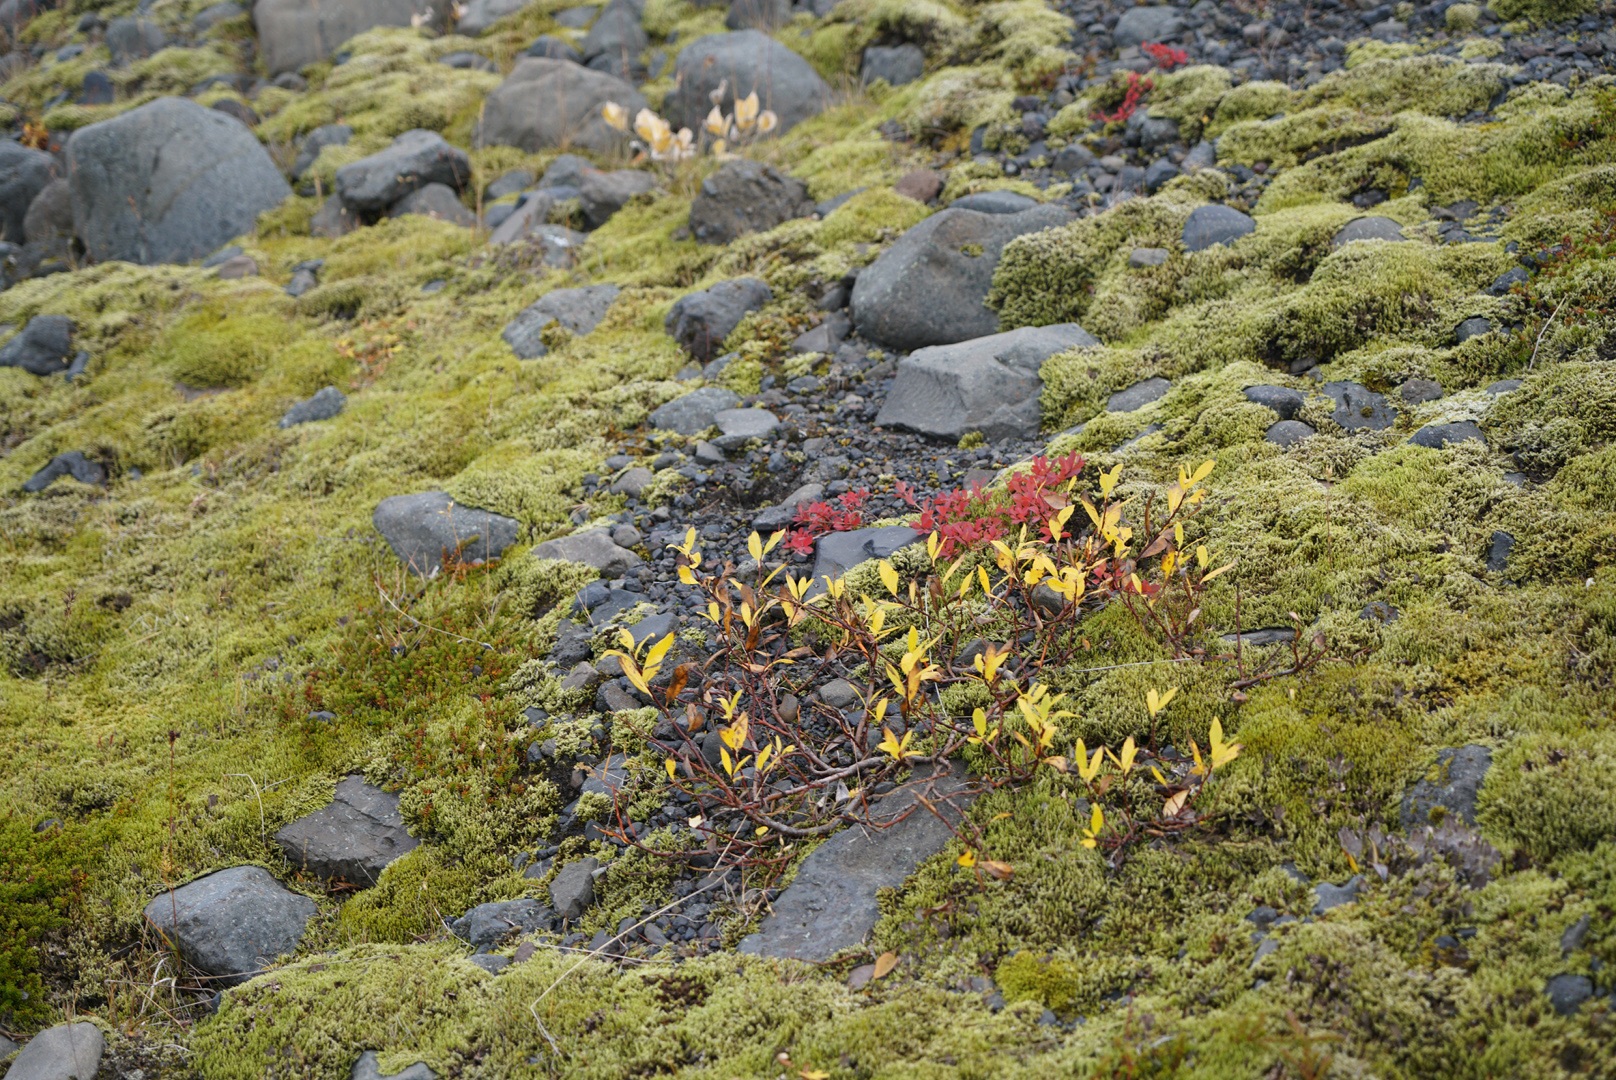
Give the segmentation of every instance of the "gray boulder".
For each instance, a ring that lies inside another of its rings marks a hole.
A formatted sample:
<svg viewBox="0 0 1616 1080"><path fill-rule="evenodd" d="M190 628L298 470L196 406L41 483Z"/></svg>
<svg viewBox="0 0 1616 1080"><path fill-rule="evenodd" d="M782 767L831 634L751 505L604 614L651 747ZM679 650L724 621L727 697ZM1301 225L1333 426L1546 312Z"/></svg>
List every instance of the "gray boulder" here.
<svg viewBox="0 0 1616 1080"><path fill-rule="evenodd" d="M254 229L259 213L279 205L291 190L262 144L242 125L223 114L182 98L160 98L113 118L78 129L67 142L66 157L73 218L85 250L94 261L122 260L145 264L188 261L207 255L233 238Z"/></svg>
<svg viewBox="0 0 1616 1080"><path fill-rule="evenodd" d="M105 486L107 479L106 469L99 463L89 459L80 451L70 451L54 456L48 464L39 470L23 484L23 491L30 493L36 493L43 490L62 477L69 476L85 485Z"/></svg>
<svg viewBox="0 0 1616 1080"><path fill-rule="evenodd" d="M278 831L275 837L289 863L324 880L342 881L361 888L374 885L384 867L419 844L406 832L399 810L399 797L368 784L360 775L350 775L337 783L333 801L325 807L288 824Z"/></svg>
<svg viewBox="0 0 1616 1080"><path fill-rule="evenodd" d="M1355 903L1364 882L1361 876L1355 875L1340 885L1325 882L1321 882L1314 886L1315 903L1310 913L1315 916L1321 915L1334 908Z"/></svg>
<svg viewBox="0 0 1616 1080"><path fill-rule="evenodd" d="M899 351L958 342L994 334L998 329L998 315L984 304L1004 245L1015 237L1064 224L1073 217L1068 209L1055 205L1045 205L1021 213L1004 215L949 208L929 217L907 231L858 276L850 298L855 327L865 337Z"/></svg>
<svg viewBox="0 0 1616 1080"><path fill-rule="evenodd" d="M1480 336L1491 332L1493 328L1490 319L1478 316L1465 319L1454 329L1454 339L1456 344L1461 344L1470 338Z"/></svg>
<svg viewBox="0 0 1616 1080"><path fill-rule="evenodd" d="M1300 443L1316 434L1315 429L1302 421L1290 419L1276 422L1267 429L1264 436L1266 441L1287 448Z"/></svg>
<svg viewBox="0 0 1616 1080"><path fill-rule="evenodd" d="M639 54L649 45L649 39L641 24L641 11L628 0L611 0L602 10L591 26L579 49L587 63L603 56L609 56L631 69L637 64Z"/></svg>
<svg viewBox="0 0 1616 1080"><path fill-rule="evenodd" d="M814 213L814 204L803 182L780 172L772 166L741 157L725 163L704 180L691 208L689 222L691 231L698 243L723 244L747 233L767 231L786 221Z"/></svg>
<svg viewBox="0 0 1616 1080"><path fill-rule="evenodd" d="M509 195L517 194L534 185L537 178L531 170L524 168L516 168L505 172L487 185L484 191L484 198L491 202Z"/></svg>
<svg viewBox="0 0 1616 1080"><path fill-rule="evenodd" d="M522 55L529 57L544 59L562 60L578 65L582 65L583 59L580 53L567 41L554 35L544 34L535 39L524 51Z"/></svg>
<svg viewBox="0 0 1616 1080"><path fill-rule="evenodd" d="M773 30L789 22L793 14L791 0L731 0L724 26L731 30L755 29L762 30Z"/></svg>
<svg viewBox="0 0 1616 1080"><path fill-rule="evenodd" d="M641 557L632 550L619 546L606 528L598 528L544 542L534 547L531 554L534 558L563 560L592 566L606 578L621 577L642 563Z"/></svg>
<svg viewBox="0 0 1616 1080"><path fill-rule="evenodd" d="M521 11L531 0L471 0L465 6L455 26L455 32L462 35L475 37L482 34L498 20Z"/></svg>
<svg viewBox="0 0 1616 1080"><path fill-rule="evenodd" d="M774 297L767 283L758 278L739 278L717 283L709 289L684 296L674 304L665 318L665 329L697 362L705 364L717 355L724 341L746 314L760 309Z"/></svg>
<svg viewBox="0 0 1616 1080"><path fill-rule="evenodd" d="M1363 429L1380 430L1390 427L1395 420L1396 412L1382 395L1354 382L1340 381L1326 383L1319 389L1337 404L1332 414L1333 421L1347 431Z"/></svg>
<svg viewBox="0 0 1616 1080"><path fill-rule="evenodd" d="M6 1080L92 1080L96 1077L104 1050L104 1036L98 1027L87 1021L55 1026L40 1032L28 1041L5 1074Z"/></svg>
<svg viewBox="0 0 1616 1080"><path fill-rule="evenodd" d="M1181 241L1186 251L1198 252L1220 244L1228 244L1256 230L1256 222L1249 216L1223 204L1210 204L1196 208L1190 215L1182 229Z"/></svg>
<svg viewBox="0 0 1616 1080"><path fill-rule="evenodd" d="M447 222L467 228L476 225L476 215L462 203L453 188L441 183L430 183L404 196L388 209L387 216L394 218L413 214Z"/></svg>
<svg viewBox="0 0 1616 1080"><path fill-rule="evenodd" d="M325 146L342 146L349 142L353 133L351 126L344 124L327 124L315 128L306 135L299 144L299 150L291 170L291 176L295 179L302 176L314 163Z"/></svg>
<svg viewBox="0 0 1616 1080"><path fill-rule="evenodd" d="M278 425L283 430L300 424L328 420L334 418L343 411L346 401L345 395L333 386L327 386L318 391L311 397L295 404L284 415Z"/></svg>
<svg viewBox="0 0 1616 1080"><path fill-rule="evenodd" d="M239 866L213 873L155 897L144 909L144 917L184 959L226 986L245 981L280 956L294 951L317 907L312 900L283 888L265 869L255 866Z"/></svg>
<svg viewBox="0 0 1616 1080"><path fill-rule="evenodd" d="M24 146L8 138L0 141L0 240L22 245L26 239L24 226L26 213L37 196L57 175L56 161L50 153Z"/></svg>
<svg viewBox="0 0 1616 1080"><path fill-rule="evenodd" d="M558 59L529 57L520 61L504 81L488 98L475 137L476 146L512 145L531 153L552 147L569 146L604 155L621 150L627 145L628 136L605 123L601 109L608 101L624 106L631 118L647 103L635 88L619 78Z"/></svg>
<svg viewBox="0 0 1616 1080"><path fill-rule="evenodd" d="M1129 7L1121 16L1112 32L1113 41L1119 49L1154 42L1163 42L1176 38L1182 27L1182 19L1176 8L1164 6Z"/></svg>
<svg viewBox="0 0 1616 1080"><path fill-rule="evenodd" d="M1417 781L1405 794L1401 802L1400 817L1406 830L1428 825L1440 825L1455 816L1472 827L1476 822L1476 808L1480 789L1492 764L1492 751L1485 746L1471 744L1438 752L1435 767Z"/></svg>
<svg viewBox="0 0 1616 1080"><path fill-rule="evenodd" d="M951 208L969 210L991 214L1015 214L1032 209L1040 205L1037 200L1025 195L1010 191L988 191L966 195L955 200L950 204Z"/></svg>
<svg viewBox="0 0 1616 1080"><path fill-rule="evenodd" d="M1568 1016L1577 1012L1594 995L1594 984L1588 976L1569 973L1562 973L1550 977L1545 984L1545 993L1548 997L1553 1008L1558 1015Z"/></svg>
<svg viewBox="0 0 1616 1080"><path fill-rule="evenodd" d="M548 351L542 339L542 332L555 323L575 335L587 335L599 324L621 291L616 285L604 284L554 290L524 309L503 329L502 336L519 358L530 359L545 355Z"/></svg>
<svg viewBox="0 0 1616 1080"><path fill-rule="evenodd" d="M361 213L383 211L411 193L433 184L442 184L456 191L463 190L471 177L470 161L466 153L451 145L436 132L415 129L398 136L388 148L339 168L335 175L335 191L345 207Z"/></svg>
<svg viewBox="0 0 1616 1080"><path fill-rule="evenodd" d="M594 872L599 866L599 861L592 857L587 857L568 864L557 873L550 884L550 893L552 904L559 915L566 919L577 919L594 902Z"/></svg>
<svg viewBox="0 0 1616 1080"><path fill-rule="evenodd" d="M716 413L738 406L741 398L732 391L721 387L703 387L663 405L650 414L649 423L655 429L673 431L681 435L690 436L713 426Z"/></svg>
<svg viewBox="0 0 1616 1080"><path fill-rule="evenodd" d="M363 223L358 212L344 205L338 196L332 194L322 205L310 219L310 233L314 236L334 239L348 234L361 227Z"/></svg>
<svg viewBox="0 0 1616 1080"><path fill-rule="evenodd" d="M488 903L473 907L451 925L456 934L479 948L491 946L512 934L524 933L550 928L554 914L540 902L532 899L519 899L510 901Z"/></svg>
<svg viewBox="0 0 1616 1080"><path fill-rule="evenodd" d="M1379 216L1368 216L1352 220L1340 229L1331 240L1332 248L1341 248L1352 242L1368 240L1383 240L1393 242L1399 242L1406 239L1399 225L1393 220Z"/></svg>
<svg viewBox="0 0 1616 1080"><path fill-rule="evenodd" d="M654 175L645 171L630 169L607 171L588 169L579 177L578 198L589 228L599 228L635 196L652 191L658 186Z"/></svg>
<svg viewBox="0 0 1616 1080"><path fill-rule="evenodd" d="M815 558L813 570L814 594L824 590L823 578L839 578L848 570L870 559L887 558L900 549L924 538L924 534L907 526L895 525L829 533L815 540Z"/></svg>
<svg viewBox="0 0 1616 1080"><path fill-rule="evenodd" d="M868 46L861 57L860 80L865 86L877 80L883 80L893 87L904 85L919 79L924 72L925 56L920 47L909 42L893 46Z"/></svg>
<svg viewBox="0 0 1616 1080"><path fill-rule="evenodd" d="M875 420L879 426L903 428L953 443L972 430L992 439L1035 437L1040 429L1041 363L1051 355L1071 348L1098 345L1099 341L1075 323L1041 327L1027 327L959 343L921 348L899 362L896 380Z"/></svg>
<svg viewBox="0 0 1616 1080"><path fill-rule="evenodd" d="M697 132L713 105L710 95L724 83L725 93L718 105L727 113L733 112L734 101L756 91L762 107L773 110L779 118L781 133L822 111L830 103L831 89L804 58L761 31L751 29L700 37L681 50L674 65L675 91L667 98L664 114L676 129L685 126Z"/></svg>
<svg viewBox="0 0 1616 1080"><path fill-rule="evenodd" d="M350 1074L350 1080L437 1080L437 1074L423 1063L417 1062L396 1073L383 1073L380 1068L377 1053L373 1051L365 1051L357 1060Z"/></svg>
<svg viewBox="0 0 1616 1080"><path fill-rule="evenodd" d="M1411 437L1410 442L1416 445L1438 449L1468 441L1474 441L1486 445L1485 435L1473 421L1460 421L1451 423L1428 425L1420 429Z"/></svg>
<svg viewBox="0 0 1616 1080"><path fill-rule="evenodd" d="M761 408L737 408L722 410L715 414L714 421L720 434L711 441L721 450L733 450L754 439L767 439L779 428L779 420L772 412Z"/></svg>
<svg viewBox="0 0 1616 1080"><path fill-rule="evenodd" d="M426 13L426 27L442 31L447 21L450 6L447 0L255 0L252 17L258 34L259 52L270 75L296 70L330 56L351 38L371 28L387 26L409 27L417 13Z"/></svg>
<svg viewBox="0 0 1616 1080"><path fill-rule="evenodd" d="M0 367L16 367L38 376L46 376L66 370L69 366L68 356L72 353L73 321L66 316L52 315L38 315L31 318L21 331L0 347Z"/></svg>
<svg viewBox="0 0 1616 1080"><path fill-rule="evenodd" d="M159 24L144 19L126 16L112 19L108 24L105 33L105 39L113 63L119 66L153 55L168 44L167 36Z"/></svg>
<svg viewBox="0 0 1616 1080"><path fill-rule="evenodd" d="M445 552L458 552L462 561L485 560L497 557L514 542L519 531L519 523L512 519L484 510L459 505L446 493L439 491L391 497L381 500L373 514L373 524L399 559L418 575L431 576L441 569Z"/></svg>
<svg viewBox="0 0 1616 1080"><path fill-rule="evenodd" d="M1247 388L1242 392L1248 401L1267 407L1273 411L1283 420L1294 420L1302 408L1305 399L1300 392L1285 387L1270 385L1255 385Z"/></svg>

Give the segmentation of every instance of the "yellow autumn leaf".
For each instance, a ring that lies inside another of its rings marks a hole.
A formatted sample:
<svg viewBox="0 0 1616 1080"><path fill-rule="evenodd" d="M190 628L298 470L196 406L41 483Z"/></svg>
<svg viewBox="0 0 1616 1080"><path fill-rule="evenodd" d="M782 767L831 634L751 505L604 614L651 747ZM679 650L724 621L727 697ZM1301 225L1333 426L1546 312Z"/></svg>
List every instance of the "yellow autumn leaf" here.
<svg viewBox="0 0 1616 1080"><path fill-rule="evenodd" d="M898 957L895 952L887 951L880 955L875 962L872 980L883 978L894 970L898 962Z"/></svg>
<svg viewBox="0 0 1616 1080"><path fill-rule="evenodd" d="M893 596L898 595L899 574L889 561L881 560L878 565L879 574L884 585Z"/></svg>

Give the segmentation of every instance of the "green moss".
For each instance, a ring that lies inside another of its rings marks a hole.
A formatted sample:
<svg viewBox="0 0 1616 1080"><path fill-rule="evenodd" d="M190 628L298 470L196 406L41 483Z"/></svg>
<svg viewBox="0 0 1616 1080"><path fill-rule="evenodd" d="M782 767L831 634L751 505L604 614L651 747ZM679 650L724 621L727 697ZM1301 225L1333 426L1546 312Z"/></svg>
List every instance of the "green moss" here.
<svg viewBox="0 0 1616 1080"><path fill-rule="evenodd" d="M1521 738L1496 757L1477 808L1482 825L1540 861L1579 850L1589 850L1616 837L1616 739L1610 732L1571 732L1534 734Z"/></svg>
<svg viewBox="0 0 1616 1080"><path fill-rule="evenodd" d="M1568 20L1593 10L1592 0L1498 0L1491 5L1501 18L1508 20L1529 19L1536 23L1547 23Z"/></svg>

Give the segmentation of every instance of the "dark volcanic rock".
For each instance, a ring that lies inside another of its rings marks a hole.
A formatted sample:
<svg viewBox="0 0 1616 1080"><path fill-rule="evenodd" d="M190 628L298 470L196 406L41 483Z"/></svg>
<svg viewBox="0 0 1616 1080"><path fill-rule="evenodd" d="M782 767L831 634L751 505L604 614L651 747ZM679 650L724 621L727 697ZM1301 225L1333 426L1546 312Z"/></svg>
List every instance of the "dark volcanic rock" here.
<svg viewBox="0 0 1616 1080"><path fill-rule="evenodd" d="M89 459L81 451L69 451L55 456L48 464L39 470L24 483L23 490L30 493L36 493L43 490L62 477L69 476L83 484L105 487L107 480L106 470L101 464Z"/></svg>
<svg viewBox="0 0 1616 1080"><path fill-rule="evenodd" d="M496 557L515 541L520 527L515 520L487 511L456 504L448 494L440 491L389 497L379 503L373 515L373 525L387 541L396 556L418 575L430 576L441 569L444 554L459 551L461 561L487 560Z"/></svg>
<svg viewBox="0 0 1616 1080"><path fill-rule="evenodd" d="M900 549L923 538L923 534L907 526L895 525L880 527L868 527L849 531L828 533L816 539L813 573L816 591L824 591L823 578L838 578L854 566L871 559L887 558Z"/></svg>
<svg viewBox="0 0 1616 1080"><path fill-rule="evenodd" d="M1437 449L1467 441L1476 441L1485 445L1485 436L1476 424L1470 421L1460 421L1452 423L1429 425L1422 428L1413 435L1410 440L1413 444Z"/></svg>
<svg viewBox="0 0 1616 1080"><path fill-rule="evenodd" d="M706 364L717 355L723 342L746 314L760 309L773 298L772 290L759 278L739 278L718 283L706 290L686 295L676 302L665 317L665 329L697 362Z"/></svg>
<svg viewBox="0 0 1616 1080"><path fill-rule="evenodd" d="M387 212L389 217L399 217L412 214L445 221L468 228L476 224L476 215L462 203L453 188L441 183L430 183L406 195L391 206Z"/></svg>
<svg viewBox="0 0 1616 1080"><path fill-rule="evenodd" d="M558 325L575 335L587 335L598 325L620 293L616 285L604 284L554 290L527 307L503 329L502 336L519 358L530 359L545 355L549 351L542 339L543 330L552 325Z"/></svg>
<svg viewBox="0 0 1616 1080"><path fill-rule="evenodd" d="M28 147L10 139L0 140L0 240L20 244L25 242L24 219L31 205L40 192L55 179L58 171L54 157L46 152Z"/></svg>
<svg viewBox="0 0 1616 1080"><path fill-rule="evenodd" d="M1271 409L1283 420L1294 420L1304 404L1303 394L1289 388L1270 385L1257 385L1245 388L1244 395L1247 400Z"/></svg>
<svg viewBox="0 0 1616 1080"><path fill-rule="evenodd" d="M288 861L298 869L327 880L340 881L363 888L374 884L385 866L418 845L418 841L407 834L399 812L399 797L370 785L356 774L337 782L333 803L281 828L275 837Z"/></svg>
<svg viewBox="0 0 1616 1080"><path fill-rule="evenodd" d="M69 365L68 357L72 350L73 322L65 316L51 315L37 315L30 319L21 331L0 347L0 367L16 367L35 375L44 376L66 370Z"/></svg>
<svg viewBox="0 0 1616 1080"><path fill-rule="evenodd" d="M1228 244L1256 230L1256 223L1251 217L1230 207L1219 204L1210 204L1196 208L1190 215L1183 227L1181 238L1182 245L1188 252L1198 252L1220 244Z"/></svg>
<svg viewBox="0 0 1616 1080"><path fill-rule="evenodd" d="M599 528L543 542L533 548L531 554L534 558L557 559L584 564L594 568L607 578L621 577L642 563L642 559L634 551L617 545L607 529Z"/></svg>
<svg viewBox="0 0 1616 1080"><path fill-rule="evenodd" d="M1396 413L1381 394L1376 393L1355 382L1331 382L1323 385L1320 390L1337 404L1331 415L1334 422L1347 431L1363 429L1382 430L1391 426L1395 420Z"/></svg>
<svg viewBox="0 0 1616 1080"><path fill-rule="evenodd" d="M806 60L763 32L751 29L701 37L682 48L674 65L675 91L667 98L664 113L672 125L698 131L713 104L710 97L723 83L725 92L718 105L724 112L733 114L734 101L756 91L762 107L776 112L781 133L821 111L829 104L830 88Z"/></svg>
<svg viewBox="0 0 1616 1080"><path fill-rule="evenodd" d="M387 149L339 168L335 175L336 194L347 208L362 212L380 212L412 193L432 184L442 184L456 191L463 190L471 177L470 161L466 153L451 145L439 133L417 129L399 135Z"/></svg>
<svg viewBox="0 0 1616 1080"><path fill-rule="evenodd" d="M740 398L734 392L722 387L703 387L664 404L650 414L649 421L653 428L672 431L685 436L694 435L712 426L718 412L736 407L740 404Z"/></svg>
<svg viewBox="0 0 1616 1080"><path fill-rule="evenodd" d="M602 155L626 148L629 137L604 122L601 106L612 101L625 107L631 120L647 103L633 86L619 78L561 59L531 57L521 60L503 82L486 100L484 112L475 137L477 146L501 144L515 146L530 153L553 147L569 146Z"/></svg>
<svg viewBox="0 0 1616 1080"><path fill-rule="evenodd" d="M413 20L424 12L426 28L442 31L447 21L450 5L446 0L256 0L252 9L260 53L270 75L293 71L328 57L351 38L367 30L382 26L410 27Z"/></svg>
<svg viewBox="0 0 1616 1080"><path fill-rule="evenodd" d="M919 79L924 72L925 56L920 46L910 43L903 43L893 46L870 46L865 49L861 59L860 82L866 85L877 80L884 80L891 86L902 86Z"/></svg>
<svg viewBox="0 0 1616 1080"><path fill-rule="evenodd" d="M1412 786L1404 796L1401 805L1401 818L1405 829L1411 829L1428 824L1438 825L1454 815L1469 825L1476 824L1476 809L1479 792L1492 763L1492 751L1484 745L1470 745L1439 751L1434 769Z"/></svg>
<svg viewBox="0 0 1616 1080"><path fill-rule="evenodd" d="M278 426L283 429L300 424L327 420L335 417L343 411L346 403L346 397L332 385L323 388L311 397L293 405L281 419Z"/></svg>
<svg viewBox="0 0 1616 1080"><path fill-rule="evenodd" d="M296 949L308 922L318 910L311 899L284 889L266 870L256 866L238 866L205 876L156 897L144 908L144 916L187 962L228 986L247 980L276 958Z"/></svg>
<svg viewBox="0 0 1616 1080"><path fill-rule="evenodd" d="M723 244L747 233L765 231L794 218L806 216L815 210L805 184L768 165L747 159L738 158L726 162L703 182L691 208L689 229L699 243Z"/></svg>

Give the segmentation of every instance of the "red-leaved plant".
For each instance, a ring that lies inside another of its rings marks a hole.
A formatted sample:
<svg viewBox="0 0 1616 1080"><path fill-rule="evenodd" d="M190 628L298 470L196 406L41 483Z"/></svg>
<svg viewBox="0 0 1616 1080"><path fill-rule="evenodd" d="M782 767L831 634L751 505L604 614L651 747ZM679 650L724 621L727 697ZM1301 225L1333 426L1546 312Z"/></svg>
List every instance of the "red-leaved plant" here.
<svg viewBox="0 0 1616 1080"><path fill-rule="evenodd" d="M1164 71L1170 71L1175 67L1188 63L1189 57L1187 51L1161 43L1143 43L1140 50L1147 55Z"/></svg>
<svg viewBox="0 0 1616 1080"><path fill-rule="evenodd" d="M856 489L840 496L835 506L825 500L799 504L796 510L795 527L784 541L785 549L803 556L812 554L815 539L830 532L851 531L859 528L863 525L862 509L872 493L867 489Z"/></svg>
<svg viewBox="0 0 1616 1080"><path fill-rule="evenodd" d="M985 492L980 485L944 492L922 502L917 499L911 486L899 481L897 495L921 513L914 527L925 533L936 532L940 540L942 558L949 558L962 549L983 546L1017 533L1022 526L1032 525L1043 540L1052 540L1047 524L1052 512L1070 503L1065 488L1084 468L1084 460L1075 452L1059 458L1035 457L1029 470L1011 475L1006 482L1006 494Z"/></svg>

